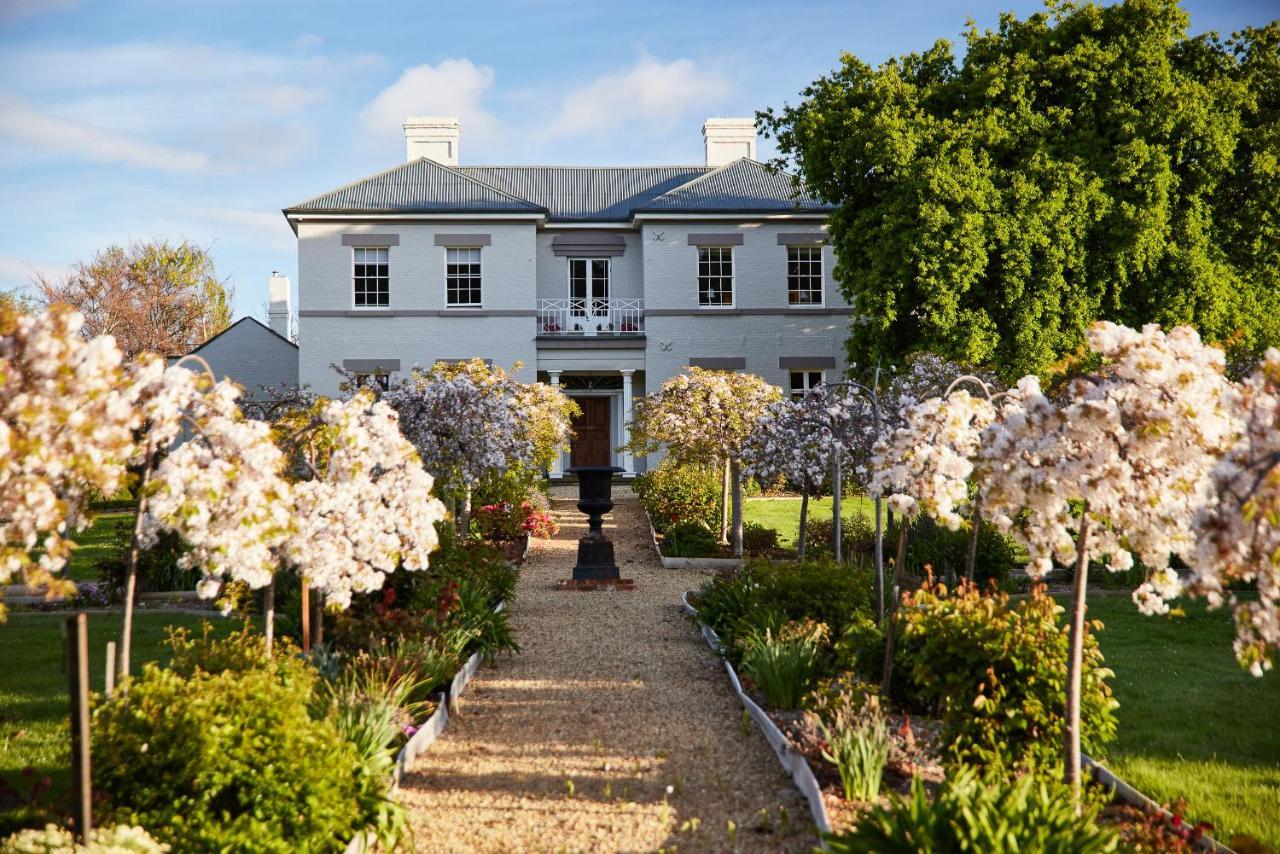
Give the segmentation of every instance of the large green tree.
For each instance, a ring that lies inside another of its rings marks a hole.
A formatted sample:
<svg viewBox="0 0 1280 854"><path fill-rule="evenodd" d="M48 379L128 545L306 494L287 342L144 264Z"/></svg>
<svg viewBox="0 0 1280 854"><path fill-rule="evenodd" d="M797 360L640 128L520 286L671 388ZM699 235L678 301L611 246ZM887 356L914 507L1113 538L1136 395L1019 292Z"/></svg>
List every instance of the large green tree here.
<svg viewBox="0 0 1280 854"><path fill-rule="evenodd" d="M966 30L964 58L957 60L948 41L874 67L846 54L837 70L805 89L801 103L759 115L780 146L779 164L797 169L810 192L839 205L829 224L839 261L834 274L860 310L848 342L854 362L898 361L913 351L931 351L964 364L990 365L1006 378L1043 370L1082 344L1084 330L1097 318L1135 325L1192 323L1207 337L1248 353L1280 341L1280 21L1221 40L1214 33L1190 38L1188 15L1172 0L1126 0L1111 6L1059 2L1024 21L1006 13L995 31Z"/></svg>

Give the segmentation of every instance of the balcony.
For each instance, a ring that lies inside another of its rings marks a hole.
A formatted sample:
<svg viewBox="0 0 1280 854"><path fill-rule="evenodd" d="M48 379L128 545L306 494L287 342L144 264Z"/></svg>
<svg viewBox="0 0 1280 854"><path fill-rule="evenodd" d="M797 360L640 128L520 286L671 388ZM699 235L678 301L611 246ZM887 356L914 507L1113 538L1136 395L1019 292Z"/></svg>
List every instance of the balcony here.
<svg viewBox="0 0 1280 854"><path fill-rule="evenodd" d="M589 336L634 336L644 334L643 299L583 298L539 300L537 319L537 335L578 337Z"/></svg>

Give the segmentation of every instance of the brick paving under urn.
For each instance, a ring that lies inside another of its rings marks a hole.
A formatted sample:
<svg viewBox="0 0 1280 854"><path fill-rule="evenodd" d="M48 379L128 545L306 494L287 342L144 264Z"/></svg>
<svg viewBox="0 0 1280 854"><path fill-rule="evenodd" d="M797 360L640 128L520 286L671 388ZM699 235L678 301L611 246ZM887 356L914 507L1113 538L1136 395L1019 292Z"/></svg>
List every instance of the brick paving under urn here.
<svg viewBox="0 0 1280 854"><path fill-rule="evenodd" d="M634 590L562 591L555 583L570 576L586 521L568 490L557 489L552 505L561 531L551 542L536 541L522 570L510 618L522 652L479 671L444 735L410 769L400 794L409 811L417 851L807 851L816 841L807 808L760 733L747 725L720 664L679 608L680 593L705 581L704 571L663 569L652 549L645 515L625 487L614 486L615 508L605 522L623 575L636 581Z"/></svg>

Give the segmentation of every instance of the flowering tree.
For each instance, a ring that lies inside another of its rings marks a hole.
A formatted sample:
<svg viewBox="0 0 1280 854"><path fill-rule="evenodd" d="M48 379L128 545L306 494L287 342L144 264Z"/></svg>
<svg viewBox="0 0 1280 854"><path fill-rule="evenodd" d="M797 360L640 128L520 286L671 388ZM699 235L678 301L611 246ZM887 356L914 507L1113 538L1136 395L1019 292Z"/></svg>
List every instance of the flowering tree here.
<svg viewBox="0 0 1280 854"><path fill-rule="evenodd" d="M979 447L983 432L995 419L995 407L986 396L976 396L961 388L940 397L933 397L905 408L901 413L902 425L876 444L872 460L873 474L869 492L874 496L888 495L889 507L904 516L899 530L890 608L890 620L895 610L905 564L908 521L923 512L955 531L966 521L957 510L969 504L969 479L974 470L973 459ZM887 695L890 686L896 633L891 622L887 627L881 692ZM974 502L970 548L965 576L972 581L974 553L980 520Z"/></svg>
<svg viewBox="0 0 1280 854"><path fill-rule="evenodd" d="M1243 382L1237 402L1243 429L1238 440L1210 472L1211 483L1208 498L1195 517L1193 529L1197 539L1196 547L1188 562L1192 570L1189 591L1205 596L1213 607L1228 601L1234 606L1236 628L1234 647L1238 660L1257 677L1272 668L1280 641L1280 468L1280 351L1271 348L1251 375ZM1140 588L1136 595L1159 602L1177 591L1166 577L1159 577ZM1259 596L1256 602L1238 600L1225 586L1231 583L1253 583Z"/></svg>
<svg viewBox="0 0 1280 854"><path fill-rule="evenodd" d="M821 401L821 396L809 395L801 400L779 399L767 406L743 444L742 457L746 473L766 481L774 481L780 478L801 483L802 491L798 538L798 559L804 561L808 504L812 485L821 482L827 473L831 446L825 442L816 425L821 422L811 410Z"/></svg>
<svg viewBox="0 0 1280 854"><path fill-rule="evenodd" d="M80 334L84 317L71 310L55 308L41 314L21 315L9 309L0 310L0 585L19 575L28 585L48 584L51 595L67 585L56 583L53 574L61 570L74 547L69 535L86 524L90 493L113 494L125 483L127 462L134 451L132 432L138 423L131 387L124 383L121 353L110 338L84 339Z"/></svg>
<svg viewBox="0 0 1280 854"><path fill-rule="evenodd" d="M1152 574L1137 594L1139 605L1149 613L1157 610L1180 589L1169 563L1170 556L1193 558L1195 539L1192 523L1210 485L1210 473L1218 457L1234 443L1238 430L1236 389L1223 375L1223 353L1203 344L1191 328L1179 327L1166 334L1154 325L1139 331L1101 322L1090 329L1089 347L1103 362L1095 372L1071 380L1057 405L1043 394L1035 377L1025 377L1009 397L1005 417L989 429L978 458L986 475L981 489L993 523L1020 538L1030 553L1032 575L1044 574L1055 561L1075 564L1067 705L1067 780L1079 787L1079 701L1088 563L1105 560L1110 571L1128 570L1136 553Z"/></svg>
<svg viewBox="0 0 1280 854"><path fill-rule="evenodd" d="M408 570L426 569L430 552L438 545L435 523L446 518L445 508L431 493L433 483L412 444L400 433L398 416L391 406L363 391L344 401L317 401L311 422L287 441L300 454L310 476L292 487L298 531L284 543L284 558L335 607L346 609L353 593L381 589L387 575L401 566Z"/></svg>
<svg viewBox="0 0 1280 854"><path fill-rule="evenodd" d="M769 405L779 399L779 390L756 375L691 368L687 372L668 379L660 389L637 402L631 427L632 449L639 454L650 453L663 446L679 462L704 464L725 460L730 466L732 497L732 545L735 556L742 555L742 504L741 465L743 446Z"/></svg>
<svg viewBox="0 0 1280 854"><path fill-rule="evenodd" d="M512 394L503 393L461 371L450 377L440 364L430 371L414 371L409 380L387 392L384 399L398 412L404 435L416 449L425 467L437 480L462 491L464 498L462 510L458 515L459 529L468 530L471 490L485 474L532 461L535 451L533 439L521 421L519 400Z"/></svg>
<svg viewBox="0 0 1280 854"><path fill-rule="evenodd" d="M285 458L272 440L269 424L244 417L238 406L241 389L227 380L214 383L211 378L176 366L164 370L154 385L159 387L151 403L166 395L169 400L167 412L154 404L149 443L155 448L171 440L180 423L190 431L190 438L166 456L156 466L140 503L138 545L150 547L163 529L177 533L191 547L180 560L182 568L199 569L205 577L196 587L203 599L217 595L222 577L243 582L254 590L273 585L281 547L295 531L293 497L283 474ZM270 646L273 613L269 607L267 633ZM131 552L131 566L136 567L136 546ZM131 610L131 597L126 597L126 611Z"/></svg>

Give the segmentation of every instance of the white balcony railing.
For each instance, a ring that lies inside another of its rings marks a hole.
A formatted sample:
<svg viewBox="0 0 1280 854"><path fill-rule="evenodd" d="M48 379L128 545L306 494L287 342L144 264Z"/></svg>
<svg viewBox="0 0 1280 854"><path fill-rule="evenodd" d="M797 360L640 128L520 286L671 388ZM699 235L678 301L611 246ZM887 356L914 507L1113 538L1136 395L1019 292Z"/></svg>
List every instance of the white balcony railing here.
<svg viewBox="0 0 1280 854"><path fill-rule="evenodd" d="M585 298L565 299L539 299L538 318L538 334L580 336L638 334L644 332L643 299Z"/></svg>

